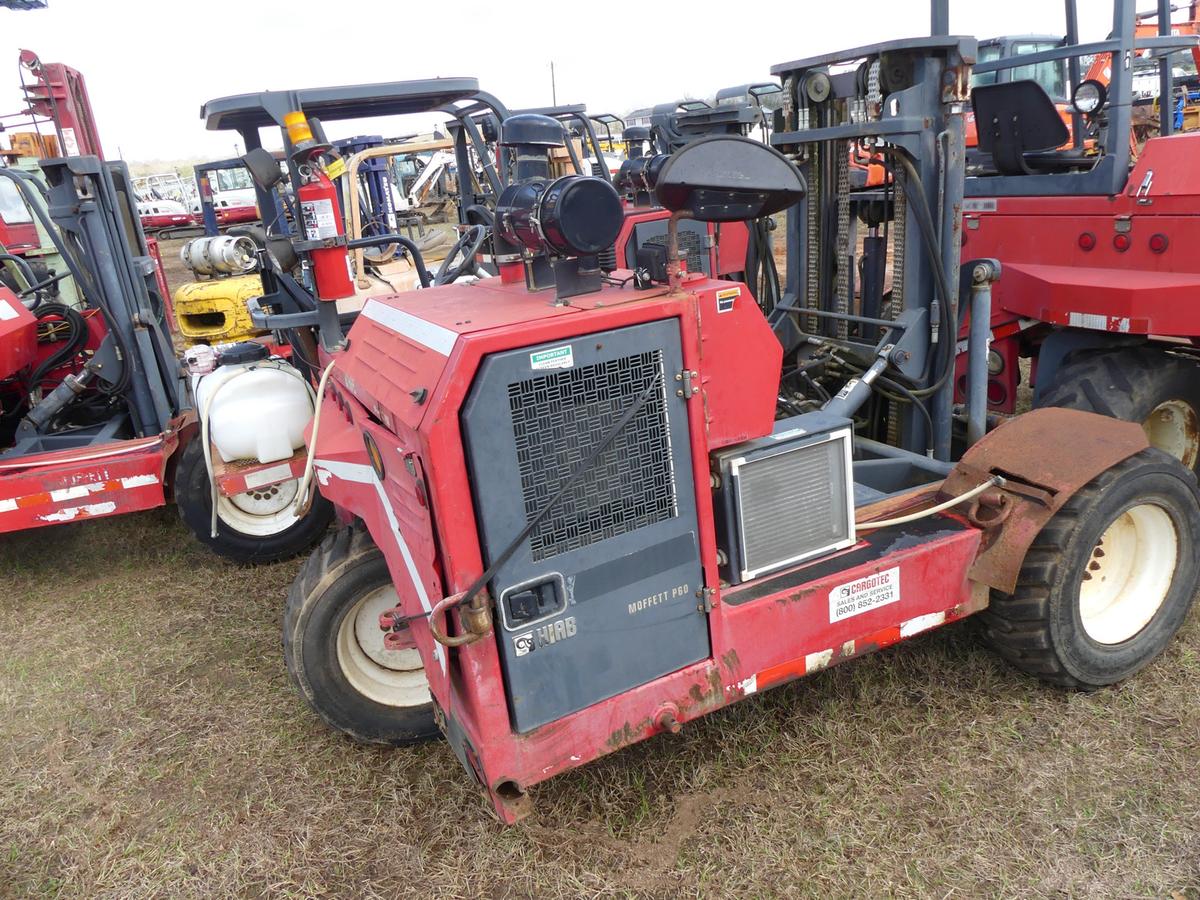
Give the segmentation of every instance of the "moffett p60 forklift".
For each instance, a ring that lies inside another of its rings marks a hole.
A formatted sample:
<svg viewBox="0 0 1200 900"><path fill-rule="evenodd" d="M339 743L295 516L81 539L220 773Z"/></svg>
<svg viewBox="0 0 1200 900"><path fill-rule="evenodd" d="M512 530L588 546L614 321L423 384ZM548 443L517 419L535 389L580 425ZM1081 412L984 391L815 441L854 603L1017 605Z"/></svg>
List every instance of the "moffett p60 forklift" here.
<svg viewBox="0 0 1200 900"><path fill-rule="evenodd" d="M958 286L986 296L1004 261L961 259L956 216L964 185L964 119L975 40L941 35L864 47L776 66L785 93L784 124L770 147L736 136L712 136L676 151L654 177L655 198L677 220L746 221L789 208L789 287L769 323L745 285L686 271L673 227L666 274L602 273L595 257L618 236L623 212L618 194L602 177L549 177L546 118L510 117L500 137L516 167L495 208L495 236L522 252L493 279L371 298L350 325L316 312L325 376L310 445L316 484L346 524L305 563L288 597L283 638L287 667L299 691L326 722L361 741L397 745L442 734L506 822L525 814L532 785L764 690L977 613L998 650L1019 667L1066 688L1094 689L1129 676L1155 658L1185 620L1196 586L1200 507L1194 478L1176 461L1149 447L1140 427L1073 410L1040 410L1011 420L949 460ZM859 267L847 223L860 217L893 257L891 303L866 313L845 304ZM859 198L845 177L852 151L885 158L892 187ZM986 340L969 346L969 378L986 378Z"/></svg>

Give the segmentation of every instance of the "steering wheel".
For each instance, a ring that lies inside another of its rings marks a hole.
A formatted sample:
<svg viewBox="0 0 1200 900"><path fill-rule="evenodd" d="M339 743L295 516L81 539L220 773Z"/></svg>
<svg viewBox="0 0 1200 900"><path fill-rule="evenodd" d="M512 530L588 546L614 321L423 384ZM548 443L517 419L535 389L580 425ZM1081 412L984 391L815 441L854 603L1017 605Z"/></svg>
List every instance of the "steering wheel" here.
<svg viewBox="0 0 1200 900"><path fill-rule="evenodd" d="M433 282L434 287L449 284L468 271L474 268L474 261L487 235L488 228L483 225L472 225L460 236L445 257ZM456 256L462 256L461 261L452 266Z"/></svg>

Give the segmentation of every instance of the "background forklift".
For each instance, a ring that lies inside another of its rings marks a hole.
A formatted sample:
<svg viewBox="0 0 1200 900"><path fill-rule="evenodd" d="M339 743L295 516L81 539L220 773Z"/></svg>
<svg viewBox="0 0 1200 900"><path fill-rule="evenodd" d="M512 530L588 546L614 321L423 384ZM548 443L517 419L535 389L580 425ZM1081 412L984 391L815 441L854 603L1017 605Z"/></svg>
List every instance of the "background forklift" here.
<svg viewBox="0 0 1200 900"><path fill-rule="evenodd" d="M521 252L493 279L370 298L346 331L333 301L319 290L314 321L327 359L310 446L315 484L348 524L311 556L292 587L284 619L284 656L297 689L327 723L360 740L396 745L442 733L505 822L527 813L529 786L763 690L981 611L992 643L1017 666L1066 688L1093 689L1125 678L1158 656L1186 616L1196 589L1200 503L1194 478L1175 460L1150 448L1139 427L1072 410L1035 410L984 435L956 462L950 436L959 293L982 309L1004 261L962 258L958 225L964 185L964 120L975 40L944 35L945 3L937 3L932 37L880 44L775 66L785 94L784 123L768 147L739 136L715 135L675 151L653 178L653 195L672 220L747 221L788 208L788 290L767 320L745 285L684 271L673 227L664 279L602 273L597 257L621 231L621 200L602 176L549 176L555 120L534 114L502 121L497 156L517 163L494 208L496 234ZM863 311L851 302L860 255L891 254L891 303ZM851 154L880 159L891 175L883 190L854 191L847 176ZM297 247L317 267L344 268L346 248L335 243ZM968 340L968 385L987 381L987 335ZM876 241L863 251L851 239L850 220L861 220Z"/></svg>
<svg viewBox="0 0 1200 900"><path fill-rule="evenodd" d="M1080 78L1087 58L1133 59L1141 52L1157 67L1160 97L1173 97L1172 59L1198 50L1195 34L1173 34L1170 3L1160 2L1156 18L1136 14L1132 0L1114 2L1112 38L1082 45L1077 36L1075 2L1065 3L1068 34L1057 48L976 65L976 78L1028 66L1067 65L1074 102L1072 130L1051 112L1055 104L1037 81L1017 80L975 87L974 104L980 124L980 149L991 153L988 169L967 181L962 237L972 253L1003 258L1007 274L994 293L986 398L994 412L1013 413L1021 376L1020 357L1031 357L1035 405L1086 409L1142 424L1151 442L1195 469L1200 465L1200 370L1195 351L1200 325L1194 300L1200 290L1200 269L1189 250L1200 224L1200 191L1191 175L1200 156L1200 134L1176 132L1172 104L1159 105L1158 136L1145 141L1134 163L1131 133L1134 103L1132 69L1116 65L1104 81ZM964 361L960 358L957 395L965 397ZM1156 21L1159 36L1145 35L1149 22Z"/></svg>

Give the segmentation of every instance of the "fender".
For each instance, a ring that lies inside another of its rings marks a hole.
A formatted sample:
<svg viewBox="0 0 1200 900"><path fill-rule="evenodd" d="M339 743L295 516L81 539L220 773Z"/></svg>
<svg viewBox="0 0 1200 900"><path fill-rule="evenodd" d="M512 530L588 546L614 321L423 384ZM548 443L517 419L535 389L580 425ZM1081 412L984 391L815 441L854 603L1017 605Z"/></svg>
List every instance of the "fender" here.
<svg viewBox="0 0 1200 900"><path fill-rule="evenodd" d="M970 506L966 518L984 530L983 547L969 571L970 579L1006 593L1013 593L1027 551L1041 529L1073 495L1107 469L1147 448L1149 443L1140 425L1078 410L1044 407L1005 422L969 449L942 485L941 494L957 496L997 474L1005 479L1004 487L981 494Z"/></svg>

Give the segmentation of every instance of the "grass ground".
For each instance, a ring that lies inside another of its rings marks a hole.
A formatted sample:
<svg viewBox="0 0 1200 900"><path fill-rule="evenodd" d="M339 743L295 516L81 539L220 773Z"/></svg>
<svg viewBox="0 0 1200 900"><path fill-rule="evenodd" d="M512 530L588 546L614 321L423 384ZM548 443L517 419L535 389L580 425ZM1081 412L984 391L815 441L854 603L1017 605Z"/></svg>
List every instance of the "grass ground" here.
<svg viewBox="0 0 1200 900"><path fill-rule="evenodd" d="M533 820L511 829L495 822L443 743L397 752L357 747L326 730L290 690L279 654L279 618L296 563L244 570L218 561L189 540L171 508L150 513L10 536L0 542L0 569L7 574L0 620L0 894L83 896L559 896L979 895L1200 897L1200 615L1194 615L1166 656L1126 685L1092 694L1061 694L1012 671L982 646L967 622L781 688L537 787Z"/></svg>

